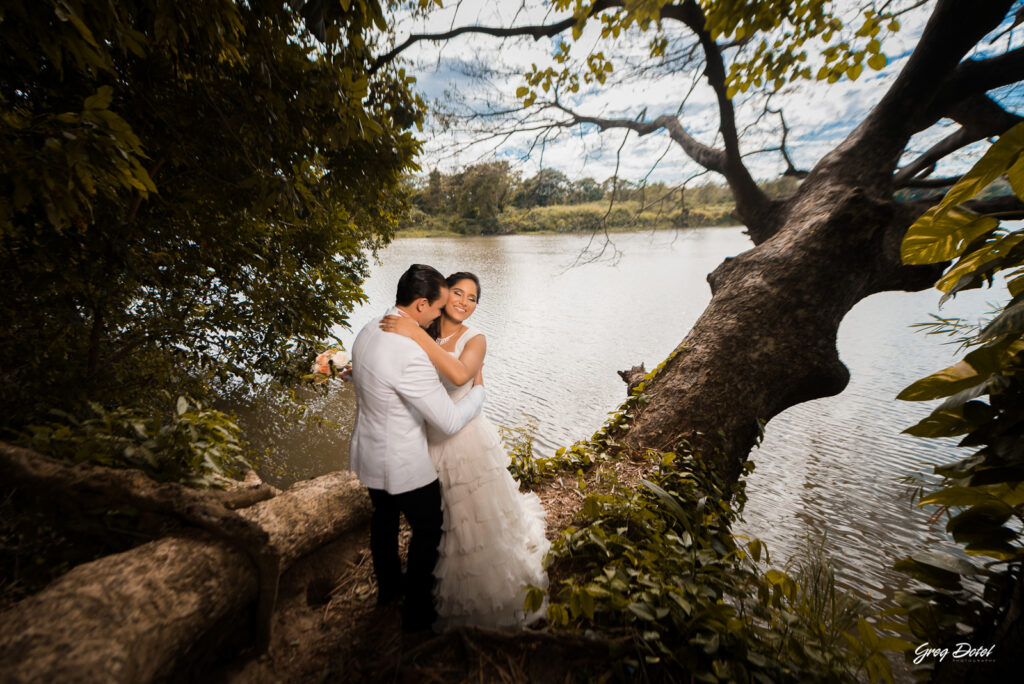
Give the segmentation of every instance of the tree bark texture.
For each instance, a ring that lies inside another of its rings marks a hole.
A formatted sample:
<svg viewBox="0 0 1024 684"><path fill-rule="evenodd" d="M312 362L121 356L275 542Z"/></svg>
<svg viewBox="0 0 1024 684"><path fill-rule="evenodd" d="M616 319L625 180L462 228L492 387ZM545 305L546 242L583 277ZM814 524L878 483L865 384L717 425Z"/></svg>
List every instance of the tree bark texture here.
<svg viewBox="0 0 1024 684"><path fill-rule="evenodd" d="M903 267L898 250L907 228L928 207L893 200L893 177L899 157L913 133L962 101L949 98L943 86L957 75L963 55L1002 19L1009 4L1006 0L984 7L949 0L939 1L917 47L891 89L859 127L816 165L793 198L774 202L764 215L742 217L756 246L724 262L708 276L713 296L710 304L659 374L644 386L649 400L618 439L633 451L695 449L728 481L736 481L763 423L795 404L841 392L849 382L849 372L839 358L835 340L843 317L860 299L885 290L921 290L933 285L943 267Z"/></svg>
<svg viewBox="0 0 1024 684"><path fill-rule="evenodd" d="M758 421L767 421L792 405L841 392L849 381L849 372L839 359L836 343L838 328L845 314L862 298L886 289L922 289L933 284L940 271L931 267L908 268L900 266L899 243L914 210L868 196L862 188L835 183L798 196L784 207L785 226L760 245L722 263L708 276L713 300L663 369L644 390L651 400L637 415L623 441L632 449L678 450L688 444L713 461L721 474L734 481L759 432Z"/></svg>
<svg viewBox="0 0 1024 684"><path fill-rule="evenodd" d="M0 613L0 680L7 682L146 682L168 677L192 656L197 644L215 631L248 628L232 622L243 619L259 594L259 573L252 559L236 546L208 531L189 530L74 568L43 590ZM368 520L371 506L365 490L350 473L337 472L297 484L280 495L238 511L239 515L261 527L268 535L270 546L277 552L282 570Z"/></svg>

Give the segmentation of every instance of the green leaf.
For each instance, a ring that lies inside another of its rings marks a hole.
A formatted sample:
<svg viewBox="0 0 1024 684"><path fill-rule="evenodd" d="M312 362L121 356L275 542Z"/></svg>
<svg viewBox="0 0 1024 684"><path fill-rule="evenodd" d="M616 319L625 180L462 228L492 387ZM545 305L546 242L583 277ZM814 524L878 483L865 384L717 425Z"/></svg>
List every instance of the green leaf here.
<svg viewBox="0 0 1024 684"><path fill-rule="evenodd" d="M983 269L991 270L999 265L997 260L1006 255L1024 239L1024 233L1011 233L988 242L972 252L962 257L935 285L940 291L949 292L958 284L961 278L979 272Z"/></svg>
<svg viewBox="0 0 1024 684"><path fill-rule="evenodd" d="M857 628L861 641L873 650L879 645L879 638L873 626L863 618L857 618Z"/></svg>
<svg viewBox="0 0 1024 684"><path fill-rule="evenodd" d="M176 413L180 416L184 414L188 411L189 406L188 402L184 396L179 396L177 399L176 409Z"/></svg>
<svg viewBox="0 0 1024 684"><path fill-rule="evenodd" d="M658 498L673 515L682 522L689 530L690 526L690 521L682 507L676 498L660 487L645 479L640 481L649 489L656 494Z"/></svg>
<svg viewBox="0 0 1024 684"><path fill-rule="evenodd" d="M946 397L984 381L985 377L980 376L975 368L965 361L961 361L956 364L917 381L906 388L897 395L897 399L905 401L923 401Z"/></svg>
<svg viewBox="0 0 1024 684"><path fill-rule="evenodd" d="M947 525L947 531L953 534L957 541L963 541L959 536L965 534L976 534L1001 541L1006 541L1016 536L1012 531L1001 526L1013 515L1013 508L1003 502L988 496L986 501L982 501L951 518ZM1007 532L1010 536L1006 537Z"/></svg>
<svg viewBox="0 0 1024 684"><path fill-rule="evenodd" d="M755 539L747 544L748 549L755 562L760 562L761 553L763 548L763 544L759 539Z"/></svg>
<svg viewBox="0 0 1024 684"><path fill-rule="evenodd" d="M926 551L911 555L911 559L917 563L948 573L966 576L973 576L977 574L977 569L969 562L960 558L942 552L934 551Z"/></svg>
<svg viewBox="0 0 1024 684"><path fill-rule="evenodd" d="M909 557L898 562L893 566L896 570L904 573L924 583L937 588L951 590L956 590L962 588L959 574L934 567L926 563L921 563Z"/></svg>
<svg viewBox="0 0 1024 684"><path fill-rule="evenodd" d="M641 619L649 621L656 621L657 619L655 615L647 604L635 602L632 602L627 605L628 610Z"/></svg>
<svg viewBox="0 0 1024 684"><path fill-rule="evenodd" d="M112 101L113 90L111 86L104 85L98 88L96 93L85 100L84 106L86 110L92 110L107 109Z"/></svg>
<svg viewBox="0 0 1024 684"><path fill-rule="evenodd" d="M966 506L973 506L993 501L992 497L986 492L973 487L951 486L929 494L923 497L918 505L922 506L929 505L937 505L961 507Z"/></svg>
<svg viewBox="0 0 1024 684"><path fill-rule="evenodd" d="M879 640L877 647L879 651L896 652L901 652L913 650L919 645L909 641L895 637L886 637Z"/></svg>
<svg viewBox="0 0 1024 684"><path fill-rule="evenodd" d="M887 59L884 54L878 53L880 54L875 54L868 58L867 62L868 66L877 71L882 70L887 64Z"/></svg>
<svg viewBox="0 0 1024 684"><path fill-rule="evenodd" d="M925 418L913 426L902 431L906 434L925 438L950 437L970 432L971 424L965 420L960 410L940 409L934 411Z"/></svg>
<svg viewBox="0 0 1024 684"><path fill-rule="evenodd" d="M534 613L539 610L543 606L544 591L536 587L531 587L528 591L524 603L524 608L527 613Z"/></svg>
<svg viewBox="0 0 1024 684"><path fill-rule="evenodd" d="M937 208L931 208L908 229L901 246L901 256L905 264L927 264L947 261L961 254L971 243L999 226L999 221L991 217L979 215L972 211L963 208L955 207L940 214Z"/></svg>
<svg viewBox="0 0 1024 684"><path fill-rule="evenodd" d="M1016 297L1024 291L1024 268L1019 268L1010 272L1010 273L1007 277L1007 287L1012 297Z"/></svg>
<svg viewBox="0 0 1024 684"><path fill-rule="evenodd" d="M982 340L995 338L1008 333L1014 333L1018 335L1024 333L1024 298L1015 298L1016 301L1012 301L990 322L981 330L977 338Z"/></svg>
<svg viewBox="0 0 1024 684"><path fill-rule="evenodd" d="M961 361L956 364L915 382L897 395L897 399L908 401L920 401L948 397L975 387L1003 368L1008 359L1018 352L1024 350L1024 340L1007 338L999 342L981 347L970 353ZM952 408L945 405L941 408Z"/></svg>
<svg viewBox="0 0 1024 684"><path fill-rule="evenodd" d="M529 88L526 86L519 86L516 91L516 97L521 98L525 97L529 92Z"/></svg>
<svg viewBox="0 0 1024 684"><path fill-rule="evenodd" d="M986 151L981 160L951 188L939 206L940 211L961 204L974 197L994 181L1013 167L1024 145L1024 122L1016 125L1004 134Z"/></svg>
<svg viewBox="0 0 1024 684"><path fill-rule="evenodd" d="M1024 156L1022 156L1011 166L1006 175L1011 187L1018 198L1024 199Z"/></svg>
<svg viewBox="0 0 1024 684"><path fill-rule="evenodd" d="M982 543L974 543L968 544L965 548L966 553L973 556L989 557L998 561L1011 562L1021 560L1021 552L1019 548L1004 543L999 545L984 542Z"/></svg>
<svg viewBox="0 0 1024 684"><path fill-rule="evenodd" d="M580 603L583 614L588 619L593 620L595 613L595 600L593 595L585 589L580 592Z"/></svg>

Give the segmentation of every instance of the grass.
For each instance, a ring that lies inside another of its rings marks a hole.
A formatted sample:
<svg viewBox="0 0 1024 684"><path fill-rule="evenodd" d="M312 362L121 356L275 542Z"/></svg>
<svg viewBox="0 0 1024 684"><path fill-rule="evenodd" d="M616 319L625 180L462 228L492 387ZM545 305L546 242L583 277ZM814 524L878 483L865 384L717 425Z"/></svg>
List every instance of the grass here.
<svg viewBox="0 0 1024 684"><path fill-rule="evenodd" d="M574 205L557 205L527 209L509 207L495 218L481 220L469 219L450 214L429 215L415 208L398 233L402 237L448 237L470 235L534 233L585 233L600 230L619 232L632 232L700 227L737 225L730 215L733 204L699 205L680 206L676 203L660 203L645 207L638 201L623 201L615 203L610 209L606 200Z"/></svg>

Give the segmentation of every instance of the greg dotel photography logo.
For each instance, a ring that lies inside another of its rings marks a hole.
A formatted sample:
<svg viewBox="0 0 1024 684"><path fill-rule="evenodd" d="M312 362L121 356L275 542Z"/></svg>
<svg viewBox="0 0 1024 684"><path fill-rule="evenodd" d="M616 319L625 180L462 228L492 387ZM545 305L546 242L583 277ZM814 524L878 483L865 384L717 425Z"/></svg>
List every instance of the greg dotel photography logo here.
<svg viewBox="0 0 1024 684"><path fill-rule="evenodd" d="M993 654L995 649L995 645L981 646L976 647L967 642L957 643L954 648L934 646L926 642L917 647L915 651L914 664L921 664L931 660L942 663L947 657L957 661L967 663L994 662Z"/></svg>

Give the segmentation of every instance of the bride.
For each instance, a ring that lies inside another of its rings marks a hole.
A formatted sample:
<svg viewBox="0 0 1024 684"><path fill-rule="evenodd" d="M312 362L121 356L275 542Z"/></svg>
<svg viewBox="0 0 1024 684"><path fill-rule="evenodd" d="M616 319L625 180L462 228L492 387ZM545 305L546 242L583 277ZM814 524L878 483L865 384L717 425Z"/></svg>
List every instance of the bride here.
<svg viewBox="0 0 1024 684"><path fill-rule="evenodd" d="M526 584L546 588L548 580L542 562L549 545L544 532L545 513L536 494L520 492L517 484L507 470L508 458L496 429L481 413L450 438L428 426L428 449L441 483L444 523L438 563L435 569L438 626L443 629L464 625L498 628L520 627L538 616L525 613ZM429 333L409 318L389 316L381 320L382 329L412 338L425 350L454 402L471 389L474 377L481 371L486 351L485 335L464 323L477 307L481 285L473 273L461 272L448 276L449 300Z"/></svg>

